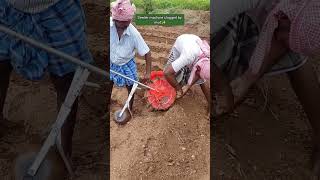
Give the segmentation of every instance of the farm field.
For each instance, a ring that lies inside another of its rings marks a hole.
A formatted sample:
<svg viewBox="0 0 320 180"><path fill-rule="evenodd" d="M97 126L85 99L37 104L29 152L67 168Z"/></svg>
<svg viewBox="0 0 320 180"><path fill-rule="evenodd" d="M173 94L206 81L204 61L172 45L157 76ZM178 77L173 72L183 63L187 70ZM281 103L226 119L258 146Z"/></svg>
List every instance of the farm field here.
<svg viewBox="0 0 320 180"><path fill-rule="evenodd" d="M114 112L122 107L127 97L127 93L125 89L114 88L112 96L110 117L111 119L111 128L110 132L111 140L111 179L175 179L190 179L205 180L209 179L210 157L209 153L210 143L209 120L206 115L207 102L199 87L193 87L193 93L188 94L182 99L177 101L168 111L150 112L147 109L147 104L146 100L143 96L144 92L137 92L133 109L134 115L133 119L123 126L117 125L113 120ZM209 41L209 11L180 10L185 14L186 22L185 26L170 27L150 26L138 26L137 28L151 49L153 70L161 70L166 62L170 50L177 37L184 33L190 33L195 34ZM143 75L145 68L144 60L140 57L136 59L138 67L139 75Z"/></svg>

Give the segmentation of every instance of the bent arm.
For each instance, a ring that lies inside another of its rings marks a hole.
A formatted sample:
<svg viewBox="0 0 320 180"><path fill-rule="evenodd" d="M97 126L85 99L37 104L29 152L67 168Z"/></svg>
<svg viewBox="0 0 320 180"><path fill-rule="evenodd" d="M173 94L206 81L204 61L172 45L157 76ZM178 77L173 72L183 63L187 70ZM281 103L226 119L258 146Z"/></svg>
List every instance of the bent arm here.
<svg viewBox="0 0 320 180"><path fill-rule="evenodd" d="M167 66L164 70L165 77L166 79L172 87L174 87L177 91L181 90L182 87L180 85L177 81L175 77L175 73L176 73L173 68L172 65L173 64L171 64Z"/></svg>
<svg viewBox="0 0 320 180"><path fill-rule="evenodd" d="M151 52L149 51L146 55L145 53L144 59L145 57L146 65L146 78L150 78L151 70L152 61L151 58Z"/></svg>

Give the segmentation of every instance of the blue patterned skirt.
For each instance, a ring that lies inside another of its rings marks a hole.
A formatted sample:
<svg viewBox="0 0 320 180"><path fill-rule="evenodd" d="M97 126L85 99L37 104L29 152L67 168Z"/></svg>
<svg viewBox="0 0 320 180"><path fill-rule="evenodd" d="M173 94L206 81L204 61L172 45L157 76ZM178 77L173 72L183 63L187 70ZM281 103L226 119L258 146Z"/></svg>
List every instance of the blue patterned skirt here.
<svg viewBox="0 0 320 180"><path fill-rule="evenodd" d="M110 69L114 71L124 75L134 80L138 81L137 66L135 62L134 58L129 61L129 62L125 64L120 66L112 63L110 61ZM120 87L129 86L131 86L135 83L132 81L115 74L110 72L110 80L114 82L114 84Z"/></svg>
<svg viewBox="0 0 320 180"><path fill-rule="evenodd" d="M31 14L22 12L14 8L4 0L0 0L0 24L5 26L17 32L41 42L88 63L92 62L92 57L87 46L87 43L85 29L85 20L84 13L79 0L60 0L58 3L39 13ZM0 32L0 62L9 61L17 73L30 80L38 80L42 78L46 70L55 75L62 76L76 70L76 65L65 61L62 59L46 52L35 48L15 38L4 33Z"/></svg>

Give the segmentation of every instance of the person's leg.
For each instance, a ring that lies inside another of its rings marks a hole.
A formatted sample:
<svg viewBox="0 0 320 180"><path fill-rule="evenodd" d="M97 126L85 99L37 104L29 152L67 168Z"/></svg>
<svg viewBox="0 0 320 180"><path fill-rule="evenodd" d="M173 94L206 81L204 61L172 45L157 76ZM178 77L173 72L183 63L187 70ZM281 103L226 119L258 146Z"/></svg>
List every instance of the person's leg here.
<svg viewBox="0 0 320 180"><path fill-rule="evenodd" d="M311 64L307 62L305 65L298 69L288 73L291 84L299 100L302 105L312 127L314 135L313 137L314 145L315 152L313 158L313 165L317 174L320 175L320 112L318 106L320 99L320 85L316 75L312 68Z"/></svg>
<svg viewBox="0 0 320 180"><path fill-rule="evenodd" d="M0 112L0 123L1 125L1 121L4 119L3 114L4 105L7 94L7 92L9 85L10 79L10 75L12 71L12 67L10 63L10 61L2 61L4 62L0 62Z"/></svg>
<svg viewBox="0 0 320 180"><path fill-rule="evenodd" d="M71 111L64 124L61 131L61 135L62 145L67 156L67 157L71 158L72 150L72 138L76 121L76 117L78 105L78 98L77 98L74 103L72 107ZM60 109L61 106L64 101L67 94L70 86L73 79L74 73L70 73L62 77L54 76L56 75L51 75L51 79L55 87L57 94L57 107Z"/></svg>

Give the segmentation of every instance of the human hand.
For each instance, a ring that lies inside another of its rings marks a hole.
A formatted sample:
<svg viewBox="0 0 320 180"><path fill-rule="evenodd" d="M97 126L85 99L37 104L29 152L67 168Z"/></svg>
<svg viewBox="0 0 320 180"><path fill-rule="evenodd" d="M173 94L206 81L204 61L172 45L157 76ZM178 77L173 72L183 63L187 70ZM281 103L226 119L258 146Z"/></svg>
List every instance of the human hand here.
<svg viewBox="0 0 320 180"><path fill-rule="evenodd" d="M147 84L151 83L150 77L150 73L146 73L143 78L142 81L142 83Z"/></svg>
<svg viewBox="0 0 320 180"><path fill-rule="evenodd" d="M190 87L190 85L185 85L187 86L183 86L182 89L182 96L183 96L189 91Z"/></svg>
<svg viewBox="0 0 320 180"><path fill-rule="evenodd" d="M183 89L181 87L177 87L179 88L176 88L176 94L177 92L176 98L179 99L183 97Z"/></svg>

